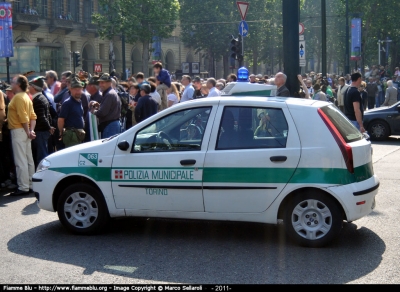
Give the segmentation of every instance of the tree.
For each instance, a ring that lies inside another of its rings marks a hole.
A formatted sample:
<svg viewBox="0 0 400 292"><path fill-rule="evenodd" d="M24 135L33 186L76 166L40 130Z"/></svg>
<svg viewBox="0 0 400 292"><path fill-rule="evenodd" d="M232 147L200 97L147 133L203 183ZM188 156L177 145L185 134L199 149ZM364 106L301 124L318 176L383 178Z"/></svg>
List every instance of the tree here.
<svg viewBox="0 0 400 292"><path fill-rule="evenodd" d="M281 51L283 43L282 26L282 0L270 0L266 1L260 0L250 2L249 11L246 20L249 24L249 35L245 39L245 44L246 58L252 67L255 74L259 73L258 66L262 61L270 63L273 68L279 58L279 52Z"/></svg>
<svg viewBox="0 0 400 292"><path fill-rule="evenodd" d="M228 53L230 37L232 35L237 36L240 17L236 7L236 2L232 0L205 0L201 1L195 0L180 0L181 10L180 9L181 34L182 40L188 47L192 47L197 52L204 51L209 61L208 68L209 72L214 66L214 60L219 60L222 58L224 62L224 75L228 75Z"/></svg>
<svg viewBox="0 0 400 292"><path fill-rule="evenodd" d="M142 64L142 68L145 74L149 73L150 45L154 37L163 38L169 38L175 27L179 14L179 4L178 0L140 0L133 2L130 0L99 0L100 12L93 15L95 23L99 26L98 31L101 38L110 40L110 48L113 48L113 37L124 34L127 43L133 43L140 41L143 47ZM112 61L112 54L110 51L110 58Z"/></svg>
<svg viewBox="0 0 400 292"><path fill-rule="evenodd" d="M93 20L98 26L98 32L101 39L105 39L109 40L109 72L111 73L115 68L114 40L114 37L120 35L125 31L128 17L123 12L122 8L127 0L99 0L99 12L92 15ZM136 17L130 14L129 19Z"/></svg>

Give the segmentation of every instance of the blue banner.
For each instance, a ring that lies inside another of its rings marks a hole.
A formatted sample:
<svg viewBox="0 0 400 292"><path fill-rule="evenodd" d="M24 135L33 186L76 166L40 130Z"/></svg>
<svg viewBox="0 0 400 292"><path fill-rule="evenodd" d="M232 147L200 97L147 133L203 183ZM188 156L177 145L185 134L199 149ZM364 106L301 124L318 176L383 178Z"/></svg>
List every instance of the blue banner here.
<svg viewBox="0 0 400 292"><path fill-rule="evenodd" d="M13 43L12 22L12 8L11 3L6 3L2 2L0 5L0 58L9 57L14 57Z"/></svg>
<svg viewBox="0 0 400 292"><path fill-rule="evenodd" d="M161 61L161 40L158 36L154 36L152 40L153 41L152 46L153 51L152 54L153 61Z"/></svg>
<svg viewBox="0 0 400 292"><path fill-rule="evenodd" d="M361 60L361 32L362 26L361 28L362 23L360 18L353 18L351 24L351 60Z"/></svg>

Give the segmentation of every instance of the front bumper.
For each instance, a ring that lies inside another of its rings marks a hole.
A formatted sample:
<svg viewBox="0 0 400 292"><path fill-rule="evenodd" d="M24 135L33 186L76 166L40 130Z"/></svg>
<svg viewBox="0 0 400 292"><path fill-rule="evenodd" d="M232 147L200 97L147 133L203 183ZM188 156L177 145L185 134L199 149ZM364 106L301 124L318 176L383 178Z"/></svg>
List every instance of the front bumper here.
<svg viewBox="0 0 400 292"><path fill-rule="evenodd" d="M35 196L37 200L38 205L41 209L53 212L55 212L53 205L53 193L55 188L57 184L65 175L61 173L55 172L50 170L46 170L41 172L35 173L32 180L33 184L33 191L35 192Z"/></svg>
<svg viewBox="0 0 400 292"><path fill-rule="evenodd" d="M335 194L335 195L343 205L346 215L347 221L354 221L359 219L371 213L374 209L376 204L375 197L378 193L379 185L379 179L375 175L368 180L358 183L354 183L352 184L328 188L329 191Z"/></svg>

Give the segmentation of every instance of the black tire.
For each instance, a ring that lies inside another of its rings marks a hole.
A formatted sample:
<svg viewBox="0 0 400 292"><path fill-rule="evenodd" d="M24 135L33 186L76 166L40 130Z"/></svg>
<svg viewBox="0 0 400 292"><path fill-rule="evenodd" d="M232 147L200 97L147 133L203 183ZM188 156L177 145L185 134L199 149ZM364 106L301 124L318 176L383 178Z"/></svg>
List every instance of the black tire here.
<svg viewBox="0 0 400 292"><path fill-rule="evenodd" d="M317 191L309 191L295 194L285 207L284 225L287 234L293 241L302 246L309 247L323 247L329 244L338 237L343 225L343 218L340 206L338 204L335 200L325 193ZM297 229L296 232L295 225Z"/></svg>
<svg viewBox="0 0 400 292"><path fill-rule="evenodd" d="M97 189L87 184L79 183L80 184L75 184L66 188L61 194L57 204L57 211L59 219L65 228L75 234L87 235L96 234L102 231L109 221L109 212L103 196Z"/></svg>
<svg viewBox="0 0 400 292"><path fill-rule="evenodd" d="M383 141L387 140L390 135L390 128L388 124L385 121L381 120L376 120L371 122L368 126L368 133L372 141Z"/></svg>

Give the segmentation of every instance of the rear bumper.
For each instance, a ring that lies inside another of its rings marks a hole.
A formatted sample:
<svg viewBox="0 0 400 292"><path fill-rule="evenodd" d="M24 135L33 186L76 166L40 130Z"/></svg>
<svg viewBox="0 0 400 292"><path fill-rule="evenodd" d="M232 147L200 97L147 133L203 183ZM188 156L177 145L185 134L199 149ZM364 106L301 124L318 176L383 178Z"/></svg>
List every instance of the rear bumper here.
<svg viewBox="0 0 400 292"><path fill-rule="evenodd" d="M378 193L379 186L380 182L376 175L367 180L362 182L346 185L328 188L329 191L335 194L335 195L339 200L341 202L346 214L347 221L354 221L359 219L371 213L375 207L375 197Z"/></svg>

